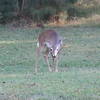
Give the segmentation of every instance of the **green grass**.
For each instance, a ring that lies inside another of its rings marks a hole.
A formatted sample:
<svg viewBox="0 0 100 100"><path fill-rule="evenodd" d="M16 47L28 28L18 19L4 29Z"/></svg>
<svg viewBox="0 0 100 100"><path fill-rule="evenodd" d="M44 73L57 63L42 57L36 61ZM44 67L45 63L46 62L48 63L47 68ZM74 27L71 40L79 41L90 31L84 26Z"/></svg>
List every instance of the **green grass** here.
<svg viewBox="0 0 100 100"><path fill-rule="evenodd" d="M40 65L40 69L39 73L35 74L34 72L35 58L35 54L36 42L31 42L35 40L38 35L40 30L29 28L15 28L0 26L0 100L100 100L100 28L98 27L52 27L52 29L54 29L58 32L65 38L64 43L64 45L68 45L70 47L66 48L63 48L62 52L60 53L60 57L59 68L60 72L56 73L52 72L52 73L49 72L47 66L42 59L42 56L39 63Z"/></svg>

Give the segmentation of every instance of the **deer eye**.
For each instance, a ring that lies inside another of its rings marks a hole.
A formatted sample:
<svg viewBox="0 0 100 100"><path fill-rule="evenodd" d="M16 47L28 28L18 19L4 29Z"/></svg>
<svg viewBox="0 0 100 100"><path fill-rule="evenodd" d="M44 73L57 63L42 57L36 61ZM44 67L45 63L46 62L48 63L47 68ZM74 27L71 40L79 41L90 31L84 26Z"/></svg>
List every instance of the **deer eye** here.
<svg viewBox="0 0 100 100"><path fill-rule="evenodd" d="M53 48L50 48L50 51L53 51Z"/></svg>

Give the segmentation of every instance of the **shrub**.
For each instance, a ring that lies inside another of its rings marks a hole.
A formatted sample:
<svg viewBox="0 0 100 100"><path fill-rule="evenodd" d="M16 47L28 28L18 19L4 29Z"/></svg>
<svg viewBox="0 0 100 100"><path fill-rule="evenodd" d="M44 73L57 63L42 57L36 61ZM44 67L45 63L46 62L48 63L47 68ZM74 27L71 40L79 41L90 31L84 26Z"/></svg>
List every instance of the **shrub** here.
<svg viewBox="0 0 100 100"><path fill-rule="evenodd" d="M46 8L37 9L33 9L32 12L32 17L34 21L34 22L38 22L42 21L46 22L50 20L51 16L54 16L52 15L56 14L56 9L50 7L46 7Z"/></svg>
<svg viewBox="0 0 100 100"><path fill-rule="evenodd" d="M77 2L79 0L65 0L66 4L67 3L73 4Z"/></svg>
<svg viewBox="0 0 100 100"><path fill-rule="evenodd" d="M12 0L0 0L0 17L2 14L2 17L0 18L0 22L3 23L7 22L8 20L9 19L13 17L14 16L16 16L17 5L16 4L16 0L10 1Z"/></svg>
<svg viewBox="0 0 100 100"><path fill-rule="evenodd" d="M74 7L70 7L67 9L68 19L68 20L73 19L75 18L73 17L87 17L92 14L92 10L91 9L79 7L73 6Z"/></svg>

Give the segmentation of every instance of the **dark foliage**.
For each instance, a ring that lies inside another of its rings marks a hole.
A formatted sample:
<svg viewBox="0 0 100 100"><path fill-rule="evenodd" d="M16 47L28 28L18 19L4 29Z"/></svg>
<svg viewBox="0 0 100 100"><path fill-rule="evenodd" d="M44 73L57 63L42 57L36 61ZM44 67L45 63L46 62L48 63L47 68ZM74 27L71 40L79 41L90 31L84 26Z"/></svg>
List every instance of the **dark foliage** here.
<svg viewBox="0 0 100 100"><path fill-rule="evenodd" d="M0 23L6 23L12 21L12 19L17 19L17 20L24 17L25 18L29 18L35 22L39 22L41 21L48 22L53 16L58 15L59 15L60 12L67 12L68 16L67 20L73 19L75 17L81 17L86 16L89 14L87 13L92 11L87 11L86 9L83 9L85 8L75 6L75 2L76 3L79 1L77 0L0 0Z"/></svg>

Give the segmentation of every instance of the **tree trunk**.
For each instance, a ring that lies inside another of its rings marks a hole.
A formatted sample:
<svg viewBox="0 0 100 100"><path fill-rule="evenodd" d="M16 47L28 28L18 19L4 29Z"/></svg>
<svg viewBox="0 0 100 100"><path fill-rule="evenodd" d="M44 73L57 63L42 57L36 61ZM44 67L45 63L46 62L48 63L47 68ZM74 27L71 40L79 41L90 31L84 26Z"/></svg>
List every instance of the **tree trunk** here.
<svg viewBox="0 0 100 100"><path fill-rule="evenodd" d="M18 2L19 12L22 12L23 10L24 4L24 0L18 0Z"/></svg>

